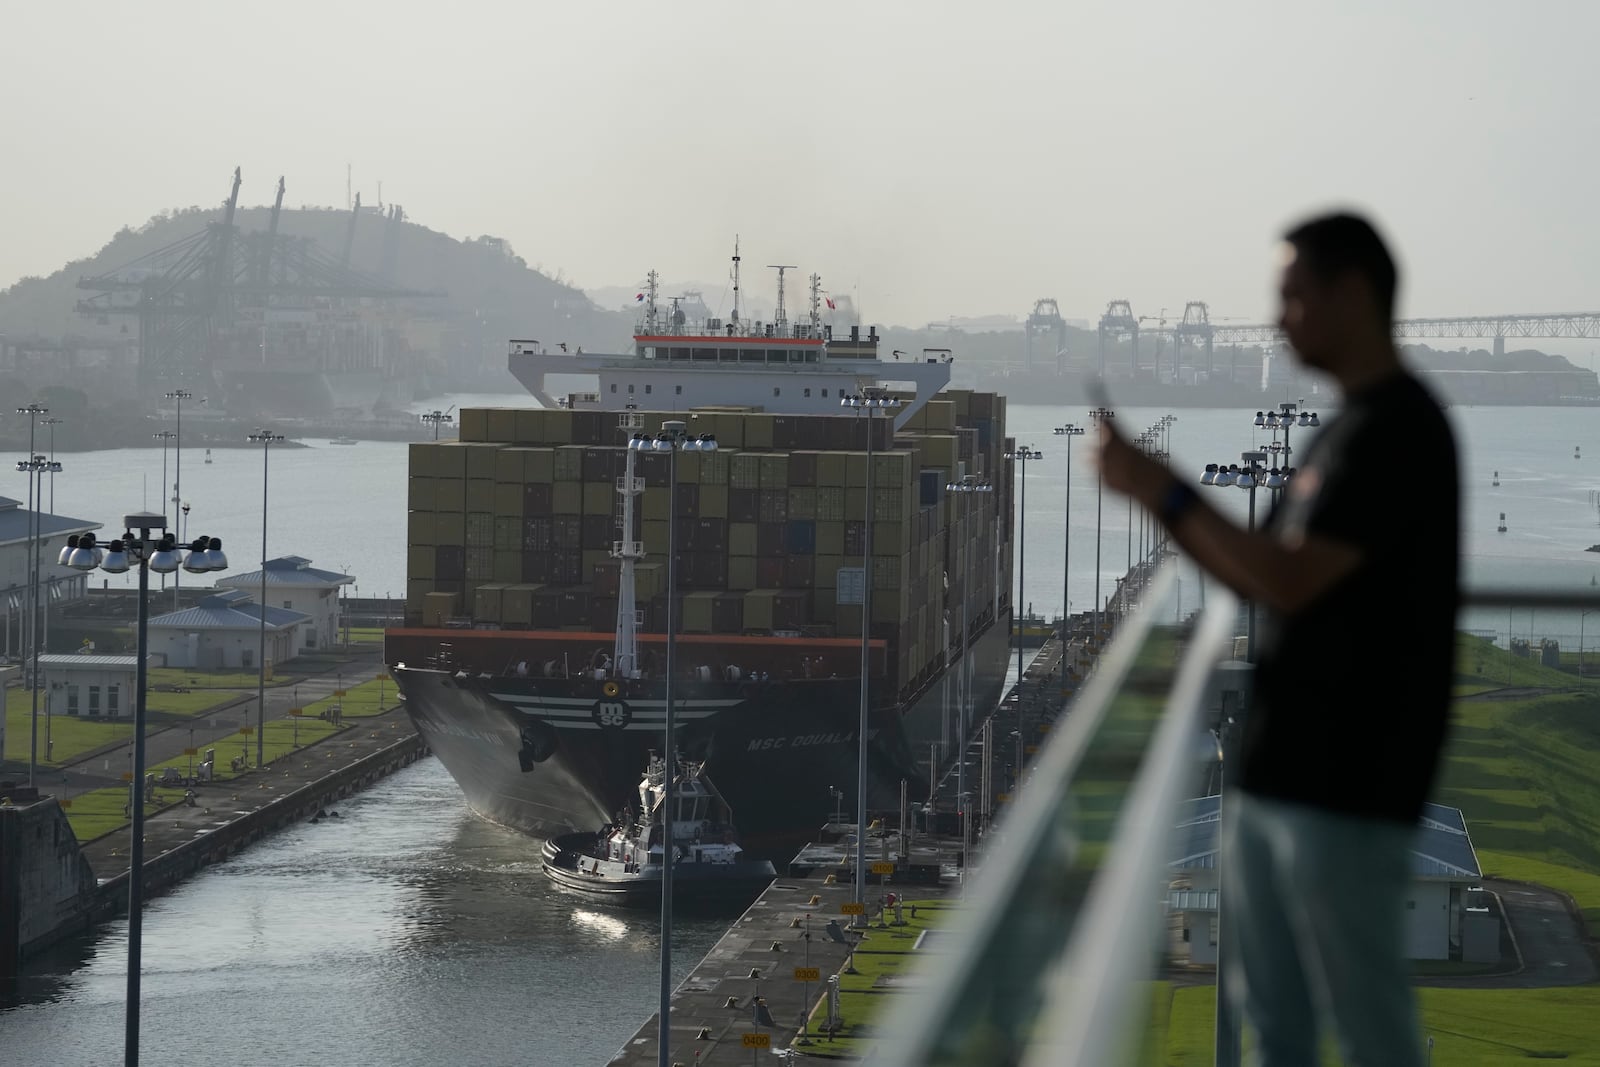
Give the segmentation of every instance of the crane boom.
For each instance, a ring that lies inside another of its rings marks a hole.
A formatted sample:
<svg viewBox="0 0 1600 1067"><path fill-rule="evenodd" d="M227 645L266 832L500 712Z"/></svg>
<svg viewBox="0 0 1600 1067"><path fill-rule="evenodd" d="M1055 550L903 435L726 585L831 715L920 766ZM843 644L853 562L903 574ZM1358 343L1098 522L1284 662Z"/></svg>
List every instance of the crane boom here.
<svg viewBox="0 0 1600 1067"><path fill-rule="evenodd" d="M361 209L361 197L358 191L354 197L351 213L349 218L340 263L340 267L348 267L354 239L357 219Z"/></svg>
<svg viewBox="0 0 1600 1067"><path fill-rule="evenodd" d="M285 179L281 175L277 187L275 201L271 212L268 230L257 263L257 283L264 285L269 281L271 264L276 247L276 238L285 190Z"/></svg>

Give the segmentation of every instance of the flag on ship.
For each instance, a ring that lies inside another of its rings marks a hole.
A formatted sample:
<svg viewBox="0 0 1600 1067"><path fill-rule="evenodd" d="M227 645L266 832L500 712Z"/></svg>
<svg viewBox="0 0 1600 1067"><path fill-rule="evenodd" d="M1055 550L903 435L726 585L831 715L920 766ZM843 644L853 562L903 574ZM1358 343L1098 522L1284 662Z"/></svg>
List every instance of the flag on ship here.
<svg viewBox="0 0 1600 1067"><path fill-rule="evenodd" d="M836 303L832 297L825 298L827 306L830 310L836 310Z"/></svg>
<svg viewBox="0 0 1600 1067"><path fill-rule="evenodd" d="M636 294L636 302L641 302L645 299L645 295L641 292Z"/></svg>

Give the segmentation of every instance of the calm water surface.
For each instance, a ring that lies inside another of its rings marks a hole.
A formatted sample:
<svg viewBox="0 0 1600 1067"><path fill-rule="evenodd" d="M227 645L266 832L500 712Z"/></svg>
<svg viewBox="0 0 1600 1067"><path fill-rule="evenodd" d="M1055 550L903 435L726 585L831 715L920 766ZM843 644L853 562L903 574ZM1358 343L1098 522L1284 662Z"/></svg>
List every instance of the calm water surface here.
<svg viewBox="0 0 1600 1067"><path fill-rule="evenodd" d="M608 908L553 890L539 869L537 844L467 814L443 766L429 758L339 806L341 819L303 825L271 838L149 904L144 925L143 1058L147 1063L402 1065L601 1064L628 1039L655 1005L659 944L655 914ZM121 1060L126 963L125 922L35 965L24 984L25 1003L0 1012L0 1062L10 1067L96 1067ZM679 979L710 949L725 923L686 918L675 925L674 951Z"/></svg>

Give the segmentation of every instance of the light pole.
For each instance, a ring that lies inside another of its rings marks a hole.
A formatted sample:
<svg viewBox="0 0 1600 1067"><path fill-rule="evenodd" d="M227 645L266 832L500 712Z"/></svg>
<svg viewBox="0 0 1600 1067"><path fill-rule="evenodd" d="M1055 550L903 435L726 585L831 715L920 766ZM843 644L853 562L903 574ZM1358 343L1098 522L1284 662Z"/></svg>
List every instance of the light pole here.
<svg viewBox="0 0 1600 1067"><path fill-rule="evenodd" d="M1016 630L1018 675L1017 688L1019 701L1023 676L1023 655L1025 584L1026 475L1028 462L1043 459L1043 453L1024 445L1003 454L1005 458L1018 464L1020 471L1020 495L1018 509L1018 597L1012 613Z"/></svg>
<svg viewBox="0 0 1600 1067"><path fill-rule="evenodd" d="M1094 629L1092 640L1097 648L1101 637L1101 601L1100 596L1101 574L1101 528L1103 501L1103 475L1097 470L1096 550L1095 564ZM1098 427L1102 422L1115 418L1115 411L1102 407L1096 407L1088 412L1091 421Z"/></svg>
<svg viewBox="0 0 1600 1067"><path fill-rule="evenodd" d="M29 459L17 461L16 469L28 476L30 500L37 502L30 510L31 535L29 539L30 559L29 591L30 679L31 701L29 779L30 787L36 784L37 762L39 675L39 658L42 644L39 615L39 576L41 564L42 510L42 476L46 471L53 473L60 469L60 464L47 460L44 456L30 453ZM49 747L49 725L47 721L47 752Z"/></svg>
<svg viewBox="0 0 1600 1067"><path fill-rule="evenodd" d="M1247 529L1253 532L1255 525L1255 496L1257 485L1264 484L1267 489L1278 490L1287 484L1287 478L1275 469L1269 472L1262 467L1269 455L1264 449L1241 452L1241 464L1208 464L1200 479L1202 485L1220 487L1236 486L1249 492ZM1253 663L1255 653L1256 603L1252 600L1248 602L1246 660Z"/></svg>
<svg viewBox="0 0 1600 1067"><path fill-rule="evenodd" d="M974 475L966 474L958 481L947 484L947 491L959 493L963 495L962 540L962 694L958 709L958 731L957 758L958 785L957 796L965 849L967 823L968 819L966 769L969 711L971 699L969 602L975 564L971 558L971 537L970 516L973 494L991 492L993 486L979 481ZM963 855L962 878L965 885L966 859L964 850Z"/></svg>
<svg viewBox="0 0 1600 1067"><path fill-rule="evenodd" d="M181 553L163 515L143 512L125 516L125 536L112 541L102 553L92 534L79 535L61 554L61 562L78 570L90 571L98 567L110 573L124 573L132 566L138 566L139 580L133 770L130 785L130 862L128 882L128 964L124 1062L127 1067L137 1067L139 1056L139 1025L142 931L142 905L144 840L146 692L147 686L149 570L171 574L182 564L193 572L226 569L227 562L218 539L200 538L189 547L186 559Z"/></svg>
<svg viewBox="0 0 1600 1067"><path fill-rule="evenodd" d="M48 645L49 631L49 620L50 592L56 583L56 579L53 575L42 599L41 610L42 637L44 645ZM65 420L48 415L40 420L40 424L49 427L49 437L48 454L50 462L55 464L54 449L54 428ZM47 761L52 758L51 711L47 701L46 710L46 743ZM59 465L55 465L49 472L49 504L48 513L54 515L54 474L60 470Z"/></svg>
<svg viewBox="0 0 1600 1067"><path fill-rule="evenodd" d="M40 419L40 424L49 427L49 438L48 453L50 461L54 461L54 427L65 421L60 418L49 416ZM53 471L49 483L50 494L49 499L49 511L54 514L53 483Z"/></svg>
<svg viewBox="0 0 1600 1067"><path fill-rule="evenodd" d="M176 409L176 430L174 436L174 483L171 489L170 503L175 507L179 504L181 497L181 417L183 401L193 399L193 394L185 389L180 388L165 393L164 398L175 401ZM176 611L180 606L179 601L181 578L180 571L175 569L173 573L174 587L173 607Z"/></svg>
<svg viewBox="0 0 1600 1067"><path fill-rule="evenodd" d="M246 438L252 443L261 444L263 452L263 490L261 572L259 609L260 613L258 660L257 755L257 767L264 766L264 697L267 603L267 559L268 485L268 459L271 445L284 441L283 435L273 433L264 429L259 429Z"/></svg>
<svg viewBox="0 0 1600 1067"><path fill-rule="evenodd" d="M453 421L449 411L454 409L452 404L452 408L445 411L434 410L430 412L423 413L420 417L422 422L432 424L434 441L438 440L441 425Z"/></svg>
<svg viewBox="0 0 1600 1067"><path fill-rule="evenodd" d="M1584 624L1588 615L1594 613L1593 609L1581 612L1580 617L1580 633L1579 648L1578 675L1581 679L1585 675L1584 664Z"/></svg>
<svg viewBox="0 0 1600 1067"><path fill-rule="evenodd" d="M1312 428L1321 427L1319 413L1300 410L1300 404L1293 402L1281 402L1277 411L1256 411L1253 424L1257 428L1272 430L1272 441L1265 447L1272 455L1272 465L1285 471L1292 470L1292 449L1290 445L1290 430L1296 426ZM1280 446L1277 437L1280 430L1284 436ZM1274 502L1277 496L1274 492Z"/></svg>
<svg viewBox="0 0 1600 1067"><path fill-rule="evenodd" d="M35 402L15 408L17 414L28 416L30 425L28 453L30 463L35 456L36 427L40 416L47 415L49 409ZM31 583L27 599L28 618L22 632L28 648L33 648L37 640L37 606L33 600L34 592ZM28 511L32 521L36 521L39 507L33 491L34 481L30 476L27 483L28 493ZM34 758L30 756L29 786L34 785ZM29 543L36 546L36 533ZM30 525L30 532L37 527Z"/></svg>
<svg viewBox="0 0 1600 1067"><path fill-rule="evenodd" d="M675 674L676 524L673 520L668 529L666 650L664 696L664 766L662 800L661 944L659 987L658 1067L671 1067L670 1035L671 950L673 896L675 795L676 772L674 686ZM690 436L683 421L665 421L659 434L653 439L641 433L630 439L629 448L638 451L669 452L669 502L676 503L676 456L679 451L715 452L717 447L714 435Z"/></svg>
<svg viewBox="0 0 1600 1067"><path fill-rule="evenodd" d="M869 728L869 685L872 576L873 490L873 416L879 410L891 411L899 406L899 400L891 396L882 387L868 386L860 393L841 397L840 404L866 415L866 475L863 540L861 654L859 690L857 776L857 819L855 872L853 882L854 902L862 907L852 922L852 926L866 926L865 909L868 732Z"/></svg>
<svg viewBox="0 0 1600 1067"><path fill-rule="evenodd" d="M1066 489L1065 498L1066 532L1064 538L1063 583L1063 622L1061 638L1063 650L1066 644L1070 618L1070 532L1072 469L1071 454L1073 437L1082 435L1086 432L1083 427L1068 423L1054 429L1055 434L1066 438L1067 455L1066 460Z"/></svg>

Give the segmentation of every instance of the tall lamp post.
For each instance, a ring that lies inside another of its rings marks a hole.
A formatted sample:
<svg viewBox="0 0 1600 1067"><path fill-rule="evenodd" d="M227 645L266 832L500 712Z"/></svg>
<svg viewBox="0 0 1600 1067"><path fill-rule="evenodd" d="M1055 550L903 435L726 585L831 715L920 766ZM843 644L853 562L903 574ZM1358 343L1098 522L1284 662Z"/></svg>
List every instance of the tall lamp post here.
<svg viewBox="0 0 1600 1067"><path fill-rule="evenodd" d="M52 575L48 587L43 591L41 616L43 645L47 646L49 636L50 592L54 589L57 579ZM49 427L48 457L51 463L55 464L54 447L54 428L65 420L48 415L40 420L40 424ZM46 710L46 744L47 760L52 758L53 745L51 737L51 715L50 706L47 701ZM49 473L49 500L48 513L54 514L54 476L61 468L57 464Z"/></svg>
<svg viewBox="0 0 1600 1067"><path fill-rule="evenodd" d="M176 430L174 436L174 483L171 489L171 503L175 509L181 500L181 425L182 405L184 401L193 399L193 394L185 389L179 388L165 393L164 398L175 401L176 409ZM173 606L175 611L179 606L181 575L179 570L173 570L174 588Z"/></svg>
<svg viewBox="0 0 1600 1067"><path fill-rule="evenodd" d="M965 474L957 481L947 484L946 491L963 494L962 518L962 697L958 709L958 742L957 746L958 802L963 829L964 849L966 840L967 806L966 758L971 698L969 605L975 566L971 558L971 508L974 494L992 492L992 486L969 474ZM965 853L963 853L963 880L966 872Z"/></svg>
<svg viewBox="0 0 1600 1067"><path fill-rule="evenodd" d="M1012 613L1016 631L1018 676L1017 681L1019 701L1023 676L1023 651L1025 596L1026 477L1028 462L1043 459L1043 453L1024 445L1003 454L1005 458L1018 464L1020 471L1020 496L1018 506L1018 597Z"/></svg>
<svg viewBox="0 0 1600 1067"><path fill-rule="evenodd" d="M671 1067L670 1030L671 949L673 896L675 796L676 759L674 689L675 674L676 524L673 520L668 529L664 738L664 769L662 789L663 826L661 888L661 951L659 984L658 1067ZM676 503L676 456L679 451L714 452L717 448L714 435L690 436L684 421L663 421L661 431L655 438L636 433L627 446L636 451L669 453L669 502Z"/></svg>
<svg viewBox="0 0 1600 1067"><path fill-rule="evenodd" d="M268 460L271 444L283 442L284 436L259 428L247 438L252 444L261 444L263 452L263 481L262 536L260 598L259 605L260 615L258 661L257 751L257 767L264 766L264 699L267 605L267 559L268 487Z"/></svg>
<svg viewBox="0 0 1600 1067"><path fill-rule="evenodd" d="M1055 435L1065 437L1067 451L1066 462L1067 466L1065 502L1066 532L1064 538L1063 583L1063 621L1061 639L1064 649L1066 644L1070 617L1070 532L1072 469L1071 454L1073 437L1082 435L1086 432L1083 427L1068 423L1054 429Z"/></svg>
<svg viewBox="0 0 1600 1067"><path fill-rule="evenodd" d="M1249 450L1241 453L1241 464L1208 464L1200 479L1202 486L1235 487L1249 491L1247 529L1253 531L1255 527L1255 496L1258 485L1273 490L1283 489L1289 479L1277 469L1269 471L1263 466L1269 456L1265 450ZM1248 603L1246 661L1254 662L1256 610L1254 600Z"/></svg>
<svg viewBox="0 0 1600 1067"><path fill-rule="evenodd" d="M1263 466L1270 454L1266 449L1241 452L1240 464L1208 464L1200 477L1201 485L1224 488L1237 487L1249 492L1247 529L1253 531L1255 526L1255 494L1259 485L1276 492L1287 484L1287 476L1276 468L1269 470ZM1214 1046L1216 1063L1222 1067L1231 1067L1239 1062L1240 1052L1236 1016L1222 971L1224 954L1219 952L1217 980L1217 1001ZM1224 707L1220 741L1223 757L1218 789L1220 793L1227 787L1229 760L1235 758L1235 747L1239 727ZM1232 910L1228 905L1228 897L1219 885L1218 927L1219 939L1231 936ZM1253 600L1248 603L1246 650L1246 660L1253 663L1255 654L1256 607Z"/></svg>
<svg viewBox="0 0 1600 1067"><path fill-rule="evenodd" d="M146 701L147 680L149 571L174 574L181 564L193 573L224 569L228 566L219 539L201 537L183 555L162 514L140 512L124 517L125 535L112 541L102 552L92 534L79 535L61 555L61 562L83 572L99 568L111 573L124 573L134 565L139 571L133 773L130 791L130 863L128 883L128 966L124 1064L135 1067L139 1059L139 1022L141 969Z"/></svg>
<svg viewBox="0 0 1600 1067"><path fill-rule="evenodd" d="M866 926L865 903L867 807L867 777L869 714L869 688L873 534L873 417L878 410L891 411L900 406L900 402L880 386L866 386L861 393L841 397L840 404L866 416L866 476L863 532L862 611L858 722L857 785L857 820L855 870L853 882L853 901L862 907L851 923L856 926Z"/></svg>
<svg viewBox="0 0 1600 1067"><path fill-rule="evenodd" d="M1101 582L1101 530L1103 499L1103 475L1097 470L1096 545L1095 570L1095 589L1093 622L1094 628L1093 641L1097 647L1101 637L1101 627L1102 623L1100 590ZM1101 422L1115 418L1115 411L1102 407L1096 407L1087 413L1097 429Z"/></svg>
<svg viewBox="0 0 1600 1067"><path fill-rule="evenodd" d="M30 499L37 503L30 511L31 534L29 544L31 557L29 589L30 680L31 699L29 785L36 785L37 762L39 678L39 658L42 645L39 615L39 579L41 563L42 513L42 476L47 471L53 473L61 469L60 464L46 459L44 455L30 454L29 459L17 461L16 469L28 476Z"/></svg>
<svg viewBox="0 0 1600 1067"><path fill-rule="evenodd" d="M431 424L433 428L433 441L439 440L440 425L452 422L453 418L449 412L453 410L453 406L445 411L434 410L430 412L423 413L420 417L422 422Z"/></svg>
<svg viewBox="0 0 1600 1067"><path fill-rule="evenodd" d="M36 455L36 428L40 417L48 414L49 409L35 402L16 407L16 414L28 416L30 425L28 450L27 454L30 462ZM27 599L28 617L22 631L27 648L32 649L37 641L37 606L33 601L33 587L30 583ZM40 508L33 491L34 480L30 477L27 482L29 515L36 517ZM30 758L29 786L34 785L34 761ZM23 469L20 462L18 470Z"/></svg>

